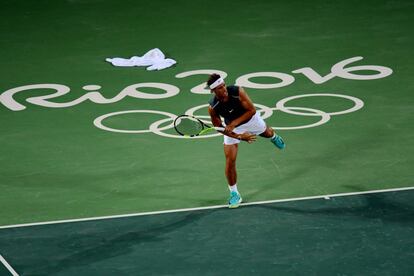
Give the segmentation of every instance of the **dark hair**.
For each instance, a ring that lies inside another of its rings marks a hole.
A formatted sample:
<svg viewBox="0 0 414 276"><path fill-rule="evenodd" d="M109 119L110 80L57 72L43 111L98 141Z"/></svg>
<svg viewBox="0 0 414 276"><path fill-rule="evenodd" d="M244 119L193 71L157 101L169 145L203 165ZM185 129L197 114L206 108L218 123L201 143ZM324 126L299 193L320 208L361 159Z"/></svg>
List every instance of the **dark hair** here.
<svg viewBox="0 0 414 276"><path fill-rule="evenodd" d="M216 73L212 74L209 76L208 82L207 80L207 85L209 86L215 82L216 80L220 78L220 75L218 74L214 74Z"/></svg>

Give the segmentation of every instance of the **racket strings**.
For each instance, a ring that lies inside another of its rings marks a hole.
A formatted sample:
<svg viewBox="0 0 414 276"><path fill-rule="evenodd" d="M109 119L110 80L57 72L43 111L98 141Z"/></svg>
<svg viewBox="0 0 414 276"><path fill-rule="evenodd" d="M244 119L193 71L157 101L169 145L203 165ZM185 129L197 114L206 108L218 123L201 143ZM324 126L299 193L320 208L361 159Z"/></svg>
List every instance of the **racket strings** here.
<svg viewBox="0 0 414 276"><path fill-rule="evenodd" d="M203 127L202 123L197 120L197 119L189 117L182 117L177 119L175 122L175 127L178 132L184 135L188 135L190 136L199 134L203 129Z"/></svg>

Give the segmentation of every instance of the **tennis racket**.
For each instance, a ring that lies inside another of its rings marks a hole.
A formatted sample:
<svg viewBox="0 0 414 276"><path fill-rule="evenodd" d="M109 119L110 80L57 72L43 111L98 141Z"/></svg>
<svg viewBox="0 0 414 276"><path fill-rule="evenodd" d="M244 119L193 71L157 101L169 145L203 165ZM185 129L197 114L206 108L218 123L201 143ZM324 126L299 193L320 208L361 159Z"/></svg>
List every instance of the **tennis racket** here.
<svg viewBox="0 0 414 276"><path fill-rule="evenodd" d="M179 115L174 121L174 127L177 133L183 136L189 137L193 137L201 135L214 130L219 131L224 131L224 127L214 127L210 126L203 122L199 119L189 115Z"/></svg>

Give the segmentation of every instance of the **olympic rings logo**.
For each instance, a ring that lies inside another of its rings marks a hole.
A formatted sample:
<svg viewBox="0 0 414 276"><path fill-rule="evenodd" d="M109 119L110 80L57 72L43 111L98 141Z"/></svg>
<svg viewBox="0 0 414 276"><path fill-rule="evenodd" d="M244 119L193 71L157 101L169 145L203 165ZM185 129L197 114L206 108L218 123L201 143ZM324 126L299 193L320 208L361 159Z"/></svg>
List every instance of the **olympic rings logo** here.
<svg viewBox="0 0 414 276"><path fill-rule="evenodd" d="M124 88L115 96L111 98L104 97L100 90L103 86L97 85L86 85L81 88L86 92L78 98L68 101L60 101L56 102L51 100L69 94L72 88L61 84L31 84L12 88L0 93L0 104L12 111L20 111L25 110L26 106L14 98L16 94L38 89L52 91L49 94L27 98L25 102L48 108L67 108L81 104L86 101L98 104L113 104L126 98L150 100L159 100L176 96L180 93L180 88L172 84L153 82L133 83ZM243 74L236 79L235 84L250 89L277 89L288 86L294 83L295 79L294 75L300 74L316 85L320 85L336 78L340 78L350 80L363 81L379 79L390 76L393 72L391 68L379 65L353 65L353 63L361 61L364 57L356 56L338 62L332 66L328 74L322 75L310 67L305 67L294 70L290 74L281 72L259 72ZM287 130L304 129L319 126L328 122L332 116L355 112L364 106L363 101L357 98L340 94L305 94L285 98L277 102L273 108L263 105L255 104L264 119L271 117L276 111L298 116L319 117L319 121L308 125L285 127L287 126L272 126L272 128L280 130ZM173 128L173 121L178 115L167 112L155 110L126 110L107 114L100 116L94 120L94 125L98 128L109 132L140 134L145 133L151 133L170 138L183 138L182 136L166 133ZM133 130L117 129L106 126L103 122L110 117L119 116L131 113L145 113L162 115L167 117L151 123L147 129ZM285 106L289 101L307 97L338 97L352 101L354 106L346 110L334 112L327 112L312 108ZM175 75L176 80L201 75L208 75L214 73L220 74L223 79L227 77L227 73L223 71L214 69L198 69L179 73ZM197 94L210 94L210 90L205 88L207 83L203 82L190 89L190 93ZM204 104L189 109L184 113L209 121L209 116L195 115L197 111L208 106ZM274 78L275 82L263 84L251 79L258 77ZM140 90L144 88L160 89L165 93L150 93ZM196 137L196 139L217 136L222 134L214 133L213 134ZM365 73L370 70L370 74Z"/></svg>
<svg viewBox="0 0 414 276"><path fill-rule="evenodd" d="M277 102L274 107L270 107L259 104L254 104L264 120L274 115L274 111L278 111L299 116L305 116L320 117L318 122L306 125L289 127L283 126L272 126L273 129L278 130L293 130L310 128L322 125L330 121L332 116L340 115L354 112L364 107L364 102L358 98L346 95L338 94L305 94L287 97ZM173 128L173 122L177 115L167 112L155 110L127 110L107 114L97 117L93 122L95 126L103 130L118 133L140 134L147 133L152 133L169 138L188 138L177 134L170 134L165 132L165 131ZM126 130L113 128L103 125L104 120L114 116L118 116L132 113L144 113L164 115L166 118L156 121L150 124L148 129L138 130ZM351 101L354 103L353 107L345 110L333 112L327 112L313 108L285 106L289 101L307 97L336 97L346 99ZM206 121L209 122L209 116L201 115L197 115L196 112L201 109L205 109L209 104L198 105L187 110L185 114L197 117ZM195 139L200 139L213 137L221 135L220 133L215 133L201 136L193 137Z"/></svg>

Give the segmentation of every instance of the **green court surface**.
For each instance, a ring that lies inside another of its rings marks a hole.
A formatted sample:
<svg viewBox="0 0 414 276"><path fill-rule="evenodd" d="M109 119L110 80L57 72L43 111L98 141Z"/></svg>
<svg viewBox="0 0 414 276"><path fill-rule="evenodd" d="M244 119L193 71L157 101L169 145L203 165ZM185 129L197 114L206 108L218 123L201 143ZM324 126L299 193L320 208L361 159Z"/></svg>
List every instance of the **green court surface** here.
<svg viewBox="0 0 414 276"><path fill-rule="evenodd" d="M414 3L408 0L358 1L200 1L63 0L51 1L2 0L0 12L0 128L0 253L21 275L63 275L222 274L226 273L282 275L412 275L414 271L409 261L413 256L413 223L414 135L413 26ZM265 119L286 141L288 147L280 152L267 140L261 139L250 145L241 143L237 163L239 189L246 203L345 193L357 193L348 197L245 206L237 210L209 207L225 204L228 196L221 136L213 135L197 139L180 139L171 127L173 117L192 111L201 118L207 115L206 107L211 95L200 87L212 71L220 71L228 84L235 83L243 86ZM155 47L178 62L175 66L159 71L148 71L143 67L114 67L104 58L141 56ZM195 208L208 208L193 211L83 222L17 227L26 224ZM387 193L357 195L362 192L389 189ZM0 275L9 272L0 264Z"/></svg>
<svg viewBox="0 0 414 276"><path fill-rule="evenodd" d="M7 229L0 232L0 244L5 258L10 256L10 260L16 270L28 275L192 275L197 274L220 275L230 274L287 275L408 275L413 271L414 243L412 236L414 228L413 191L381 193L248 206L230 212L225 208L115 219Z"/></svg>

